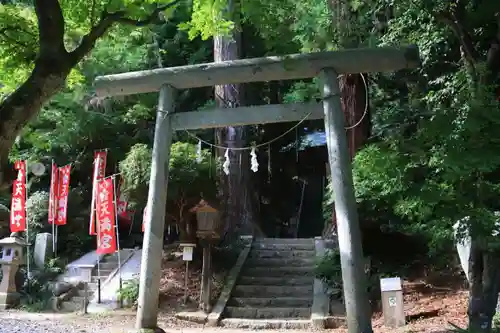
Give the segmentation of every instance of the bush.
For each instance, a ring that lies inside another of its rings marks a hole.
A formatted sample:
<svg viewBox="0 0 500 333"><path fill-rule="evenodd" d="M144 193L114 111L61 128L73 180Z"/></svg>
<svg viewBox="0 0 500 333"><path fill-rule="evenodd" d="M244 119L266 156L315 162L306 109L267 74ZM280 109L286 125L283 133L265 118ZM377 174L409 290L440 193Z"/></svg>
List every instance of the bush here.
<svg viewBox="0 0 500 333"><path fill-rule="evenodd" d="M124 303L124 306L136 308L138 304L139 290L139 278L134 278L132 279L123 281L122 289L117 293L118 300Z"/></svg>
<svg viewBox="0 0 500 333"><path fill-rule="evenodd" d="M317 262L314 270L316 278L320 279L327 285L332 296L338 298L342 298L342 290L343 286L342 281L341 265L340 260L340 255L339 251L335 249L336 250L327 250L326 254L320 259Z"/></svg>
<svg viewBox="0 0 500 333"><path fill-rule="evenodd" d="M51 259L42 270L30 279L27 278L27 272L25 268L22 268L18 271L22 278L22 285L20 289L20 293L21 297L20 302L21 308L26 311L35 312L39 312L48 309L50 306L50 300L54 295L50 284L57 276L63 272L63 270L58 259Z"/></svg>

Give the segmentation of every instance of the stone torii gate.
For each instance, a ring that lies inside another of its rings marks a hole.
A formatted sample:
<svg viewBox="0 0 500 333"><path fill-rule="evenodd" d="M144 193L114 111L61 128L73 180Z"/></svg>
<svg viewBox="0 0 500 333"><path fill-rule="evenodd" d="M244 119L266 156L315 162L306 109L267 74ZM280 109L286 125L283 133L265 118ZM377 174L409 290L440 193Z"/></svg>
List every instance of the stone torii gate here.
<svg viewBox="0 0 500 333"><path fill-rule="evenodd" d="M173 131L177 130L234 126L280 122L298 121L309 115L308 119L324 119L335 206L347 319L349 332L371 332L371 321L364 279L361 239L351 168L344 125L344 115L342 111L338 78L340 74L358 73L387 72L420 66L419 50L413 46L396 48L392 47L348 50L248 59L165 68L96 77L95 88L98 96L104 97L154 92L159 92L148 200L148 214L146 219L140 278L139 302L136 329L157 328L159 287L168 179L168 163ZM228 84L312 78L318 76L322 81L323 102L256 106L233 108L217 108L213 110L175 113L175 90Z"/></svg>

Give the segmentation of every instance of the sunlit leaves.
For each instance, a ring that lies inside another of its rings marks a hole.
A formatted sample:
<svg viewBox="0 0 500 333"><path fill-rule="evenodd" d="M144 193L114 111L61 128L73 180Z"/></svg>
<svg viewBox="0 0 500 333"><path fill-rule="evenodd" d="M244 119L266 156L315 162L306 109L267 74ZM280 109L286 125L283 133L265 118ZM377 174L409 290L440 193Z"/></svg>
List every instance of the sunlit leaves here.
<svg viewBox="0 0 500 333"><path fill-rule="evenodd" d="M27 78L32 68L32 65L38 51L37 46L37 37L36 16L31 8L21 4L9 5L4 5L0 4L0 83L4 86L0 88L0 94L9 92L13 90L22 82Z"/></svg>
<svg viewBox="0 0 500 333"><path fill-rule="evenodd" d="M205 40L216 35L227 34L233 29L234 23L231 18L223 17L227 7L227 0L193 0L193 9L191 21L179 25L179 29L187 30L191 39L193 39L199 35Z"/></svg>
<svg viewBox="0 0 500 333"><path fill-rule="evenodd" d="M169 169L168 199L174 201L191 197L198 197L202 191L204 195L209 197L215 191L215 184L210 174L214 172L215 164L208 150L202 150L198 160L196 145L182 142L177 142L172 145L170 154ZM144 144L137 144L132 146L125 159L120 162L120 171L122 172L125 182L124 189L130 196L131 200L144 206L149 184L151 164L152 149Z"/></svg>

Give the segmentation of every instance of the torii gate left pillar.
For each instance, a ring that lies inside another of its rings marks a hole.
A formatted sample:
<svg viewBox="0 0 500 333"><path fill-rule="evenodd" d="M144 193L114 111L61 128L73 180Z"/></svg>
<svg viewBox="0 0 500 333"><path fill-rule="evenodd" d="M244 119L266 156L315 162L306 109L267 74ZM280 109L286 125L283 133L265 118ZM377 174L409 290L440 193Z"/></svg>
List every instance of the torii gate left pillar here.
<svg viewBox="0 0 500 333"><path fill-rule="evenodd" d="M145 231L141 267L139 300L136 329L155 329L157 325L159 286L163 245L164 222L168 180L168 163L173 130L205 128L297 121L307 116L311 119L324 118L335 205L348 329L349 333L368 333L372 332L363 265L361 239L349 155L344 127L344 116L341 109L340 94L337 76L342 74L392 71L417 67L420 62L418 48L410 46L401 48L382 48L360 49L238 60L135 72L98 77L94 85L99 96L125 95L160 91L156 122ZM310 78L318 76L322 79L323 103L271 105L174 113L174 90L229 84Z"/></svg>

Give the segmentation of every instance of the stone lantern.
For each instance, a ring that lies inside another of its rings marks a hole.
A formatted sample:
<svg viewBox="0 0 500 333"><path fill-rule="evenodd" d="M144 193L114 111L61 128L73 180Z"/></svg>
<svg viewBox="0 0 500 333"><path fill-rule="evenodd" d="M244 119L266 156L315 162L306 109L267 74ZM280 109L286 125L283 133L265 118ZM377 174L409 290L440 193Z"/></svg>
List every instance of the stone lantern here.
<svg viewBox="0 0 500 333"><path fill-rule="evenodd" d="M205 200L202 199L196 206L190 209L190 212L196 213L197 223L197 235L203 248L203 258L202 275L201 288L200 307L204 312L209 313L210 309L211 289L211 282L210 280L212 269L211 245L216 241L220 239L223 228L223 223L220 212L213 203L209 203Z"/></svg>
<svg viewBox="0 0 500 333"><path fill-rule="evenodd" d="M15 277L18 270L19 266L25 264L26 258L25 260L24 250L28 245L23 239L19 238L12 234L11 236L0 240L0 263L2 271L2 278L0 284L0 310L4 310L15 306L18 304L20 296L17 290L15 282Z"/></svg>
<svg viewBox="0 0 500 333"><path fill-rule="evenodd" d="M215 204L206 202L203 198L197 205L189 211L196 213L197 225L197 237L202 240L211 241L220 239L222 231L223 225L219 210L215 208Z"/></svg>

